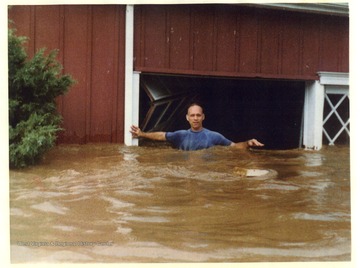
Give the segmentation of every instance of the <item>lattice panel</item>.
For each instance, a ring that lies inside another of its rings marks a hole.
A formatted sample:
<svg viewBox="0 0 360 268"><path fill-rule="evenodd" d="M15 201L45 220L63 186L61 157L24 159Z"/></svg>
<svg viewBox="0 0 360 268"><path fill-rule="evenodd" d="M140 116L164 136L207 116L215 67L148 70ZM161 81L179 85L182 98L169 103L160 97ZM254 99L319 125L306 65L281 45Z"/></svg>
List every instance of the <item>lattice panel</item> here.
<svg viewBox="0 0 360 268"><path fill-rule="evenodd" d="M337 142L342 143L348 143L350 136L350 128L349 105L349 96L347 90L336 92L325 92L324 112L323 129L323 133L330 145L334 145L336 141Z"/></svg>

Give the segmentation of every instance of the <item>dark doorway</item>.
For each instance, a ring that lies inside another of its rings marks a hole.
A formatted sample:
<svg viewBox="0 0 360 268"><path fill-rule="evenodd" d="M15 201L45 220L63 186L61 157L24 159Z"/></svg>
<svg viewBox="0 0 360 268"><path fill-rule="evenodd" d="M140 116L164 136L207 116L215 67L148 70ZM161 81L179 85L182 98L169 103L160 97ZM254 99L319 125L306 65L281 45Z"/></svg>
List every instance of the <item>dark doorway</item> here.
<svg viewBox="0 0 360 268"><path fill-rule="evenodd" d="M194 102L200 102L204 107L206 118L204 122L204 127L221 133L228 138L235 142L256 138L265 144L265 149L287 149L298 148L300 143L302 117L304 100L305 81L287 81L256 79L238 79L207 77L197 77L142 74L141 79L140 102L140 120L144 131L174 131L180 129L187 129L189 126L185 118L187 104ZM154 99L154 92L159 96L160 98ZM154 125L154 121L160 124ZM147 121L146 126L143 124Z"/></svg>

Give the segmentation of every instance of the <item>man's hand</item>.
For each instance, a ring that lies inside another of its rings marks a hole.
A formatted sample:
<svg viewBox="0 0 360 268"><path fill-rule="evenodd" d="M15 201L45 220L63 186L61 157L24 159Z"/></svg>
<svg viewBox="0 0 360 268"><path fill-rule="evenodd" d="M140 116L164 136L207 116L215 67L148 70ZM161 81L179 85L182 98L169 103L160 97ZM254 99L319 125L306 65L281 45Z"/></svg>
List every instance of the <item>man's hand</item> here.
<svg viewBox="0 0 360 268"><path fill-rule="evenodd" d="M239 149L248 149L250 147L256 146L260 147L265 145L261 143L255 139L252 139L247 141L242 142L232 143L231 146L234 146Z"/></svg>
<svg viewBox="0 0 360 268"><path fill-rule="evenodd" d="M259 142L259 141L255 139L250 139L252 140L248 140L247 143L249 147L256 146L263 146L265 145Z"/></svg>
<svg viewBox="0 0 360 268"><path fill-rule="evenodd" d="M161 141L165 141L166 139L165 132L143 132L138 126L132 125L130 130L130 134L131 132L133 138L138 138L140 137L149 139L154 140Z"/></svg>
<svg viewBox="0 0 360 268"><path fill-rule="evenodd" d="M130 134L131 133L133 138L137 138L141 137L142 133L141 129L138 126L132 125L130 130Z"/></svg>

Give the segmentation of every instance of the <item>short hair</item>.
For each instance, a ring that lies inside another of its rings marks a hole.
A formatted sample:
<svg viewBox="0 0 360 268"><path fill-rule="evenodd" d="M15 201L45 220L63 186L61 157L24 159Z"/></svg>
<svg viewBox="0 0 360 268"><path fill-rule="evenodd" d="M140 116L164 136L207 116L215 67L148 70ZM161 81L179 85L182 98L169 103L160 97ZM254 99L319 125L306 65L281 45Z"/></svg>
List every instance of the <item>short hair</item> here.
<svg viewBox="0 0 360 268"><path fill-rule="evenodd" d="M204 107L200 104L198 102L194 102L189 105L188 106L186 111L188 112L189 108L193 107L194 106L199 106L202 110L203 114L204 112Z"/></svg>

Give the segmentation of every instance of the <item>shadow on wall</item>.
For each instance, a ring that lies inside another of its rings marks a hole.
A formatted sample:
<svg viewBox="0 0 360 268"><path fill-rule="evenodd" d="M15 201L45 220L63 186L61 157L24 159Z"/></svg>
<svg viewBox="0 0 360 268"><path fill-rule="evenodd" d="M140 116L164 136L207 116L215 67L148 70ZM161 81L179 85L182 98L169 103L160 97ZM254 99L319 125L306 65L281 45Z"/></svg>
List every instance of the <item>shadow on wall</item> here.
<svg viewBox="0 0 360 268"><path fill-rule="evenodd" d="M185 118L187 105L194 101L203 104L206 116L204 127L217 131L235 142L255 138L266 144L265 149L289 149L298 148L300 143L302 115L303 110L305 83L301 81L285 81L250 79L239 79L204 77L195 77L142 74L141 79L140 104L140 125L144 131L171 131L190 128Z"/></svg>

